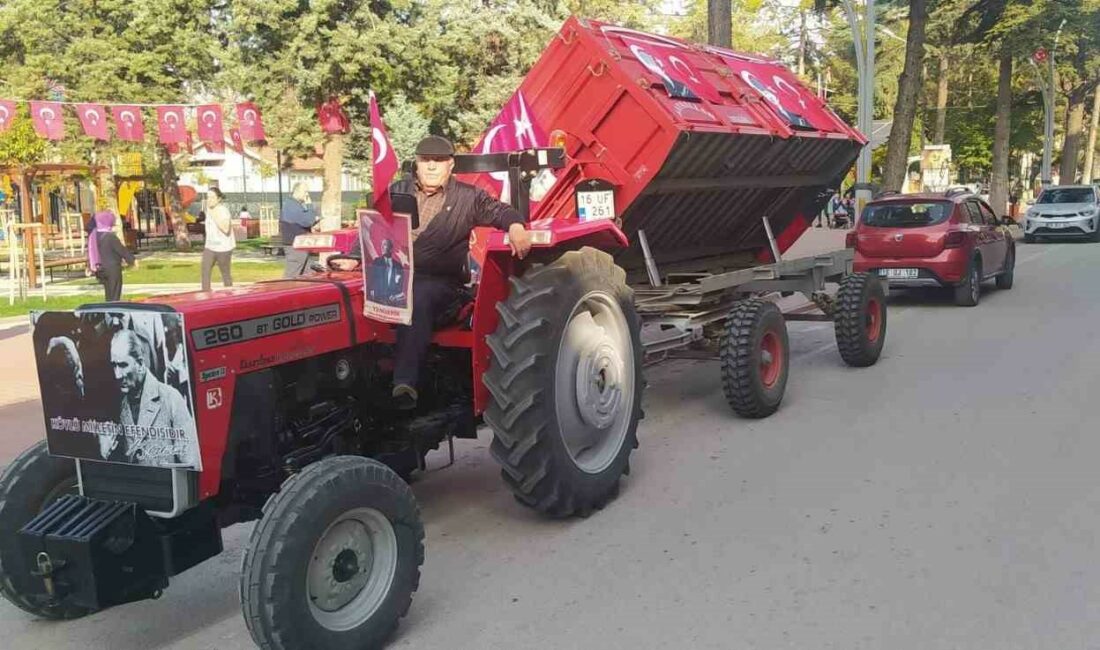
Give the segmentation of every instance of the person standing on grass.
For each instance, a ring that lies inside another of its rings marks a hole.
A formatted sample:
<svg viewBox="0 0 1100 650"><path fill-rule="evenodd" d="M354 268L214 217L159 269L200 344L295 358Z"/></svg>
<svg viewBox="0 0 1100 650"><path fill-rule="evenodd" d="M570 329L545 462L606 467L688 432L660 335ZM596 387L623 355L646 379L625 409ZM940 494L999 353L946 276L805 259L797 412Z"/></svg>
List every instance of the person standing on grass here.
<svg viewBox="0 0 1100 650"><path fill-rule="evenodd" d="M88 240L88 269L105 287L105 302L120 301L122 289L122 262L136 269L139 263L133 255L121 242L113 231L115 216L113 212L105 210L96 213L94 217L95 228Z"/></svg>
<svg viewBox="0 0 1100 650"><path fill-rule="evenodd" d="M212 187L207 192L207 218L205 222L205 240L201 263L201 276L202 290L207 291L211 290L211 283L213 267L216 262L221 274L224 287L232 287L231 267L232 255L236 245L235 235L233 231L231 215L224 203L224 195L218 187Z"/></svg>
<svg viewBox="0 0 1100 650"><path fill-rule="evenodd" d="M280 218L280 234L284 249L285 259L284 278L292 278L306 273L310 256L309 252L292 249L294 238L298 235L308 233L316 224L319 218L316 210L311 202L307 185L303 182L299 182L294 185L291 194L292 198L284 204Z"/></svg>

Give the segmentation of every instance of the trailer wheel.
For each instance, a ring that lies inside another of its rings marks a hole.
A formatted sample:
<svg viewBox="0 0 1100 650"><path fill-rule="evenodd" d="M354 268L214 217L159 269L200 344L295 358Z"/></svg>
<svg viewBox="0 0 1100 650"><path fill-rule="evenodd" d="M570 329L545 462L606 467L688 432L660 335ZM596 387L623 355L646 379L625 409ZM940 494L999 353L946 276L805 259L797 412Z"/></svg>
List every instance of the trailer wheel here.
<svg viewBox="0 0 1100 650"><path fill-rule="evenodd" d="M735 413L746 418L765 418L777 410L783 398L789 370L789 343L783 315L774 303L754 299L739 302L732 308L727 319L720 352L723 389L728 403Z"/></svg>
<svg viewBox="0 0 1100 650"><path fill-rule="evenodd" d="M502 477L520 502L550 516L586 516L617 494L621 475L629 471L629 455L637 445L636 428L641 415L640 393L643 386L639 321L634 309L632 290L625 283L625 272L603 251L587 247L565 253L552 262L532 267L524 276L512 278L509 298L496 306L501 322L487 341L493 355L483 381L493 397L484 417L495 433L491 451L502 467Z"/></svg>
<svg viewBox="0 0 1100 650"><path fill-rule="evenodd" d="M837 296L835 319L835 335L840 356L850 367L865 367L874 365L880 356L886 336L887 316L885 292L878 278L868 273L855 273L847 276L842 280Z"/></svg>
<svg viewBox="0 0 1100 650"><path fill-rule="evenodd" d="M262 648L313 648L344 649L381 647L410 607L412 595L417 589L424 556L422 523L412 491L392 470L375 460L343 455L319 461L289 479L265 507L265 514L252 532L242 563L240 595L244 620L255 642Z"/></svg>
<svg viewBox="0 0 1100 650"><path fill-rule="evenodd" d="M30 577L35 568L27 565L19 550L18 531L47 505L65 494L76 494L78 490L75 462L69 459L49 456L46 441L42 440L26 450L13 461L0 476L0 594L17 607L42 618L60 620L77 618L93 613L91 609L66 604L52 605L48 603L46 595L30 587L40 579Z"/></svg>

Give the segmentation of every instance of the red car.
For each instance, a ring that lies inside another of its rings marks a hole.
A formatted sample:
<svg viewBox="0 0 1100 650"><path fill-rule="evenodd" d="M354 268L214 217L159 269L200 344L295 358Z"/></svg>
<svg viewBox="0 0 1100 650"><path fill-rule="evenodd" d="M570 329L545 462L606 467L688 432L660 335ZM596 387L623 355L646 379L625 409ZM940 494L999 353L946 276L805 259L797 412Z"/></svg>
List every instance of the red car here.
<svg viewBox="0 0 1100 650"><path fill-rule="evenodd" d="M1012 288L1015 259L1015 244L1005 225L1010 222L999 220L988 204L967 191L950 190L943 194L914 194L885 196L867 204L856 227L847 237L847 247L855 249L854 271L873 272L889 280L891 288L939 286L954 288L956 305L971 306L978 304L981 294L981 282L995 278L998 289Z"/></svg>

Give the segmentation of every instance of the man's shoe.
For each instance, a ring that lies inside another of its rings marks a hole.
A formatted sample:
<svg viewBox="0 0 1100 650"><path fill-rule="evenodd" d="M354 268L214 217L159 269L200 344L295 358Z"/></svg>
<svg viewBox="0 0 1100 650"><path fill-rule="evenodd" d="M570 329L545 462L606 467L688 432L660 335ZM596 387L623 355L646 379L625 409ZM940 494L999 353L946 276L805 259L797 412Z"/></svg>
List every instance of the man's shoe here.
<svg viewBox="0 0 1100 650"><path fill-rule="evenodd" d="M392 394L396 408L400 410L412 410L416 408L418 398L418 394L415 388L406 384L397 384L394 388Z"/></svg>

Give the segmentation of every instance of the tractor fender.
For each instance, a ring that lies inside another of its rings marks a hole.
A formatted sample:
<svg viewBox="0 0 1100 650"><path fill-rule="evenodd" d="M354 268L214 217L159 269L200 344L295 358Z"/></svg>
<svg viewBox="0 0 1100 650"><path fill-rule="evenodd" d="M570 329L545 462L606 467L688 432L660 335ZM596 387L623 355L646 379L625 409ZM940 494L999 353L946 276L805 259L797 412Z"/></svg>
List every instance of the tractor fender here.
<svg viewBox="0 0 1100 650"><path fill-rule="evenodd" d="M532 249L527 260L520 262L513 258L505 232L483 227L473 229L470 241L470 270L476 278L478 288L475 300L472 326L474 337L472 356L475 413L480 414L488 407L490 396L481 379L488 369L492 352L485 339L497 329L499 317L496 307L508 297L509 281L513 275L522 274L529 264L556 258L566 251L579 249L586 246L608 251L625 248L630 244L627 237L614 221L606 220L583 222L575 220L546 219L527 224L532 237Z"/></svg>

